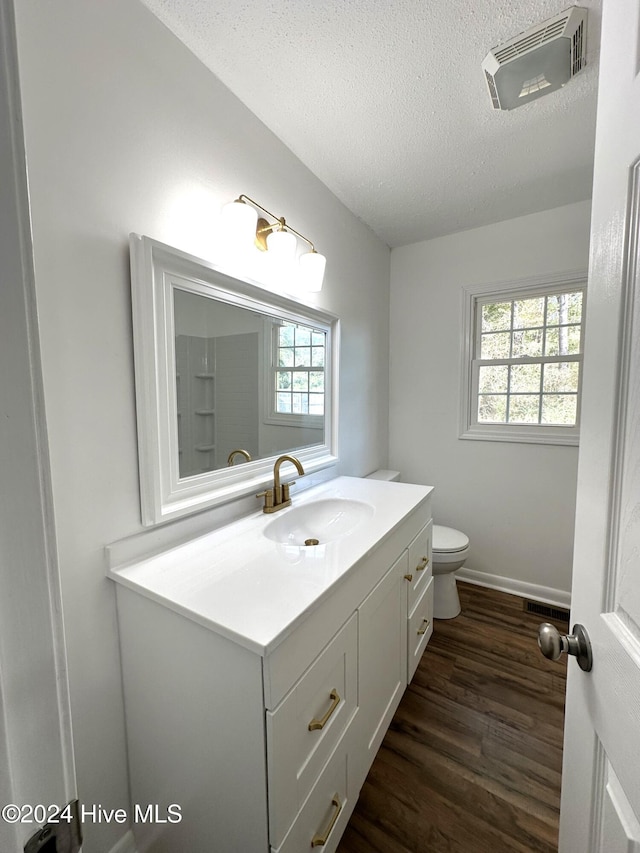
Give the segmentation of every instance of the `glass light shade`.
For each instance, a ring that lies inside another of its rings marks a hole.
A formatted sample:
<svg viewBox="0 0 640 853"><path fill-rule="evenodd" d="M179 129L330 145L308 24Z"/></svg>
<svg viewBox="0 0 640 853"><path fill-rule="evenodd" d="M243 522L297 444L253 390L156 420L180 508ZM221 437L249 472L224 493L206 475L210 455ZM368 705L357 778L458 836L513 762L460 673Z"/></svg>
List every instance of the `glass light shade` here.
<svg viewBox="0 0 640 853"><path fill-rule="evenodd" d="M228 246L239 249L245 249L253 245L255 239L258 214L254 206L238 201L233 201L223 206L221 214L223 237Z"/></svg>
<svg viewBox="0 0 640 853"><path fill-rule="evenodd" d="M326 257L314 251L302 254L299 261L301 269L301 284L303 289L309 292L316 292L321 291L322 287L326 263Z"/></svg>
<svg viewBox="0 0 640 853"><path fill-rule="evenodd" d="M272 231L268 236L266 240L268 253L273 261L285 263L291 262L295 255L297 244L297 240L294 234L285 230Z"/></svg>

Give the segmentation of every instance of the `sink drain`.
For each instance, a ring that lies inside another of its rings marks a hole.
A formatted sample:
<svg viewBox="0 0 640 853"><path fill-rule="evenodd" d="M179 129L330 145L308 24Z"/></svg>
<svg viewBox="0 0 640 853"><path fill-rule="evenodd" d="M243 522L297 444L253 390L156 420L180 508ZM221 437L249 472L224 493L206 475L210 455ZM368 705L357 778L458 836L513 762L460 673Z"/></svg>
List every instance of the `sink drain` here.
<svg viewBox="0 0 640 853"><path fill-rule="evenodd" d="M304 541L305 546L314 546L319 544L319 540L314 538L309 538Z"/></svg>

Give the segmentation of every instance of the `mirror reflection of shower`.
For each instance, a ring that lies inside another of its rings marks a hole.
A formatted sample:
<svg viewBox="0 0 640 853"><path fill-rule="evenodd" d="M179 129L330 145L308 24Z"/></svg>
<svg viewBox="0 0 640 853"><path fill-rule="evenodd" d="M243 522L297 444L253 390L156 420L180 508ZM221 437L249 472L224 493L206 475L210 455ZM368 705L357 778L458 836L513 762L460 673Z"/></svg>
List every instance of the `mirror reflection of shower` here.
<svg viewBox="0 0 640 853"><path fill-rule="evenodd" d="M326 333L308 326L265 315L188 291L175 289L175 360L180 478L190 477L229 466L230 455L241 447L250 458L237 454L233 460L234 466L295 449L323 444L324 434Z"/></svg>

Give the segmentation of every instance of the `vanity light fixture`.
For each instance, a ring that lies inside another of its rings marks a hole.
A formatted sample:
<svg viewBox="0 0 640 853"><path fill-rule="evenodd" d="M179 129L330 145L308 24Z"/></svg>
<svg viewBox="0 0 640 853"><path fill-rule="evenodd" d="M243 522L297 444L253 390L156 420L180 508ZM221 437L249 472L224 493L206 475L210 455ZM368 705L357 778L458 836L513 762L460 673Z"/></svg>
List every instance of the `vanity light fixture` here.
<svg viewBox="0 0 640 853"><path fill-rule="evenodd" d="M321 291L326 263L326 257L317 252L312 241L290 226L283 217L276 216L247 195L241 194L237 199L225 205L222 210L222 218L226 233L233 235L233 241L236 246L253 244L262 251L268 251L271 258L284 268L294 263L298 237L307 244L311 249L299 257L299 278L302 289L308 292ZM259 215L260 212L267 215L273 222Z"/></svg>

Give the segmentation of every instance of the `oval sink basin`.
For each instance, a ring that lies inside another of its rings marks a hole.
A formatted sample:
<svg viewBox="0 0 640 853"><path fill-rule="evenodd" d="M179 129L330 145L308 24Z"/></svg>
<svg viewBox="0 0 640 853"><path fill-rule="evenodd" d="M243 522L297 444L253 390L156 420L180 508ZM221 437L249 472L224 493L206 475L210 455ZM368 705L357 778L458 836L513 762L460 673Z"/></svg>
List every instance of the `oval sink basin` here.
<svg viewBox="0 0 640 853"><path fill-rule="evenodd" d="M351 533L359 524L373 515L374 509L369 503L345 498L328 498L314 501L284 511L283 515L269 523L264 530L264 535L276 543L302 546L306 545L311 546L337 540Z"/></svg>

